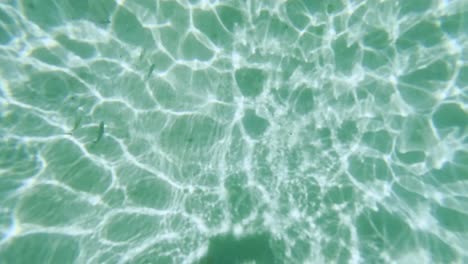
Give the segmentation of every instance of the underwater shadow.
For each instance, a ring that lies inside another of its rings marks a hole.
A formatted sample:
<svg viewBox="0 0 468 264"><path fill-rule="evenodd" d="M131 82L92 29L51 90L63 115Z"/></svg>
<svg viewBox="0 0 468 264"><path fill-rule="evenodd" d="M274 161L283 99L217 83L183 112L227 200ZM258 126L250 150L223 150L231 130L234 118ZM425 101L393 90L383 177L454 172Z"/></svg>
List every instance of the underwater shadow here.
<svg viewBox="0 0 468 264"><path fill-rule="evenodd" d="M219 263L228 264L253 263L260 264L271 264L280 263L275 258L272 248L270 247L271 237L269 234L263 233L265 234L255 234L240 238L236 238L232 234L216 236L210 239L208 251L206 255L197 264L215 264Z"/></svg>

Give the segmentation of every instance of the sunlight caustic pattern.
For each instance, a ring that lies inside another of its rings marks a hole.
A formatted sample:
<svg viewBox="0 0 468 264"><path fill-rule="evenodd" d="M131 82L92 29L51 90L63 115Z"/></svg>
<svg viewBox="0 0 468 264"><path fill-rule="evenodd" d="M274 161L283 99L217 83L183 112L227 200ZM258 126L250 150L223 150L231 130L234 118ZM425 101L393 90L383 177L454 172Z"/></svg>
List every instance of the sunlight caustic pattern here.
<svg viewBox="0 0 468 264"><path fill-rule="evenodd" d="M467 142L468 66L468 4L463 0L329 0L325 1L185 0L170 1L156 0L3 0L0 5L0 263L384 263L460 263L468 261L468 147Z"/></svg>

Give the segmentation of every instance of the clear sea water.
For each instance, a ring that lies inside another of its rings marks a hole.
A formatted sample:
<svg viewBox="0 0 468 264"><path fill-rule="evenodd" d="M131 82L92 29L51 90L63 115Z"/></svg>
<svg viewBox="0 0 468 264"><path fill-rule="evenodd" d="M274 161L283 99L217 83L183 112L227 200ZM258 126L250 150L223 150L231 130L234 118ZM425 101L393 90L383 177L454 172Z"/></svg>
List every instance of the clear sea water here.
<svg viewBox="0 0 468 264"><path fill-rule="evenodd" d="M0 0L0 263L14 264L123 263L277 264L286 263L468 263L468 0L41 0Z"/></svg>

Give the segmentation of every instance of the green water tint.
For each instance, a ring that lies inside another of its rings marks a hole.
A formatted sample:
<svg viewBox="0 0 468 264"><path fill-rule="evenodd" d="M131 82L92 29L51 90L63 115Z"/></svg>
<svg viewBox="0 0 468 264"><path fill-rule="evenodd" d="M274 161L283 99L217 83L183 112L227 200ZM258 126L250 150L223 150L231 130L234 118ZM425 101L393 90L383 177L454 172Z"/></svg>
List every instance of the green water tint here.
<svg viewBox="0 0 468 264"><path fill-rule="evenodd" d="M468 82L466 2L462 0L446 1L338 1L243 1L231 0L218 3L191 1L104 0L100 1L7 0L0 4L0 198L0 263L419 263L468 263L468 206L468 172L466 87Z"/></svg>

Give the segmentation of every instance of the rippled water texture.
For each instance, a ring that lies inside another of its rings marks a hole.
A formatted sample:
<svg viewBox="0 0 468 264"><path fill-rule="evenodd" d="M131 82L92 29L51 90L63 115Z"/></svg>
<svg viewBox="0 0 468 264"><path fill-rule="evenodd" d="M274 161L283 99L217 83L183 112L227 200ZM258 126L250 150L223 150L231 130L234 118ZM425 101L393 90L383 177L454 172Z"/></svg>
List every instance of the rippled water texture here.
<svg viewBox="0 0 468 264"><path fill-rule="evenodd" d="M219 263L226 264L249 263L468 263L468 2L464 0L225 0L1 0L0 9L0 263L91 263Z"/></svg>

